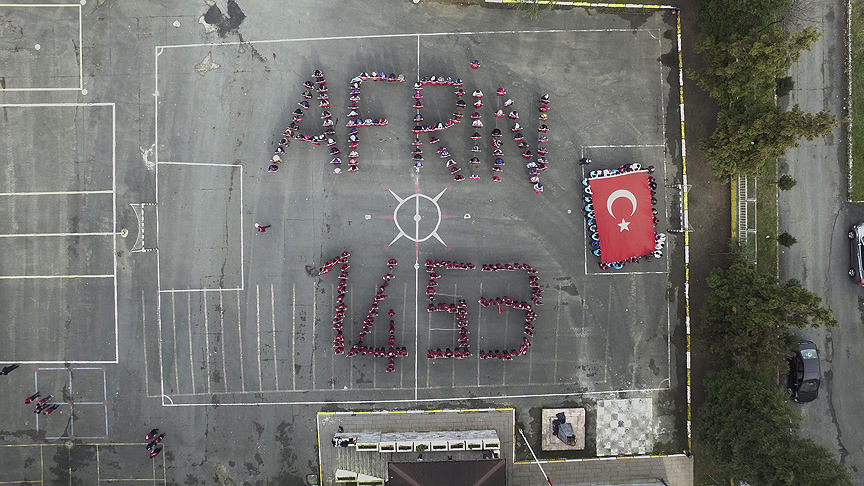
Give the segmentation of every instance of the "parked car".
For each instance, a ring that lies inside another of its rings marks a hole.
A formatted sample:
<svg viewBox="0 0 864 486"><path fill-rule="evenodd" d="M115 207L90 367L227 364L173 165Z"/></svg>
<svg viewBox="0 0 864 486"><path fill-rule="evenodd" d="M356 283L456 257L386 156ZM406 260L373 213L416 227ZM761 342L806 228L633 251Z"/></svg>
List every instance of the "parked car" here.
<svg viewBox="0 0 864 486"><path fill-rule="evenodd" d="M862 263L862 246L864 246L864 223L859 223L852 227L848 234L850 241L850 267L848 271L849 276L857 280L857 284L864 286L864 263Z"/></svg>
<svg viewBox="0 0 864 486"><path fill-rule="evenodd" d="M793 400L799 403L804 403L812 401L817 398L821 377L821 370L817 347L812 341L799 341L799 348L792 357L788 358L789 368L787 391L791 396Z"/></svg>

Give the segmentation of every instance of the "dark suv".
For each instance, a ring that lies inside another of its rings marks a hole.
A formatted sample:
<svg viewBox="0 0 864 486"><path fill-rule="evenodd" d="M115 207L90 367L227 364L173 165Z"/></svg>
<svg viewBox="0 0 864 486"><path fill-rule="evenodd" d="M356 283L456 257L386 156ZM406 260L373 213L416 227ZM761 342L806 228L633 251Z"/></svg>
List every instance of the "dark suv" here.
<svg viewBox="0 0 864 486"><path fill-rule="evenodd" d="M813 342L809 341L799 341L799 348L793 357L788 358L789 369L788 380L788 392L796 402L803 403L812 401L817 399L821 376L821 371L817 348Z"/></svg>
<svg viewBox="0 0 864 486"><path fill-rule="evenodd" d="M864 264L862 264L862 246L864 246L864 223L859 223L852 227L848 234L850 241L850 267L848 272L849 276L855 279L859 285L864 286Z"/></svg>

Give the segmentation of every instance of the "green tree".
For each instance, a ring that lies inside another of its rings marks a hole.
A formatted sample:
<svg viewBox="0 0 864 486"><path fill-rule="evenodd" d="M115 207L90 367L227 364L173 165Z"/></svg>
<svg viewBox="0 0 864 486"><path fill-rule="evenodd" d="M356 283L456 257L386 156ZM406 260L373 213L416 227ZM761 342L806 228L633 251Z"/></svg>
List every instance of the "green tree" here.
<svg viewBox="0 0 864 486"><path fill-rule="evenodd" d="M789 190L795 186L797 182L793 177L787 174L785 174L779 178L777 182L777 187L781 190L785 190L783 191Z"/></svg>
<svg viewBox="0 0 864 486"><path fill-rule="evenodd" d="M709 373L703 383L706 390L706 398L697 415L697 438L707 459L729 477L756 485L792 484L790 471L778 464L788 455L789 442L792 436L790 431L801 418L792 410L784 390L769 378L735 369L727 369L719 372Z"/></svg>
<svg viewBox="0 0 864 486"><path fill-rule="evenodd" d="M706 154L713 173L720 179L736 174L757 176L768 160L782 156L788 148L797 147L800 137L809 140L829 134L833 127L837 126L836 117L825 110L815 114L803 113L797 104L789 111L783 111L772 103L749 103L742 109L734 108L722 109L718 115L716 129L709 138L700 140L698 146Z"/></svg>
<svg viewBox="0 0 864 486"><path fill-rule="evenodd" d="M696 435L705 455L721 472L734 479L762 486L852 486L851 475L827 449L810 440L795 436L795 429L801 417L792 410L788 398L773 378L731 368L708 374L703 382L706 390L706 400L698 410Z"/></svg>
<svg viewBox="0 0 864 486"><path fill-rule="evenodd" d="M791 470L794 474L795 484L800 485L815 485L849 486L853 484L850 472L838 462L829 450L808 438L794 437L787 447L788 454L795 457L790 457Z"/></svg>
<svg viewBox="0 0 864 486"><path fill-rule="evenodd" d="M777 87L777 79L784 78L788 69L800 58L802 50L809 50L812 44L822 36L811 26L799 32L791 33L779 28L770 28L763 32L746 35L734 34L727 38L710 37L696 44L696 50L705 54L709 65L705 69L688 71L689 75L722 106L727 107L740 100L746 103L753 101L763 102L772 101Z"/></svg>
<svg viewBox="0 0 864 486"><path fill-rule="evenodd" d="M734 34L739 33L748 34L754 31L765 28L777 19L779 13L787 9L792 4L792 0L751 0L741 1L719 0L702 0L699 6L696 19L702 33L707 36L721 39L730 37Z"/></svg>
<svg viewBox="0 0 864 486"><path fill-rule="evenodd" d="M786 247L790 247L796 243L797 243L797 239L788 232L784 232L777 236L777 240L779 244Z"/></svg>
<svg viewBox="0 0 864 486"><path fill-rule="evenodd" d="M782 285L776 277L758 272L753 266L739 260L732 263L727 270L715 269L708 277L709 292L699 337L704 343L708 359L720 367L736 367L746 371L772 376L786 368L784 356L798 340L788 332L791 327L802 329L809 327L834 327L838 325L831 310L821 306L821 298L803 288L793 279Z"/></svg>

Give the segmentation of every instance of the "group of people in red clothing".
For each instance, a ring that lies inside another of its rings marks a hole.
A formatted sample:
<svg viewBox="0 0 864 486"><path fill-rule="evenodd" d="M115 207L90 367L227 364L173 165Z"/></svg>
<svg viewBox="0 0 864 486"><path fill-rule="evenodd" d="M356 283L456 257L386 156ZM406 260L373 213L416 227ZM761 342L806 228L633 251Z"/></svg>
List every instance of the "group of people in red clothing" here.
<svg viewBox="0 0 864 486"><path fill-rule="evenodd" d="M347 354L350 357L357 355L372 355L376 357L387 357L388 361L386 372L395 372L395 357L408 356L406 347L397 348L395 344L395 322L391 319L389 323L388 347L371 348L364 345L364 337L370 333L375 319L378 315L380 303L384 301L387 296L385 292L394 276L391 272L397 264L396 259L389 259L388 264L388 272L384 277L384 282L378 287L372 303L363 322L363 327L358 335L356 343L350 348ZM318 274L328 274L332 269L341 263L336 299L334 307L333 327L336 332L334 339L334 354L339 355L344 354L345 346L344 337L342 332L347 306L344 302L344 297L347 292L347 285L350 253L346 251L339 256L324 263ZM391 309L387 312L391 318L395 315L395 311Z"/></svg>
<svg viewBox="0 0 864 486"><path fill-rule="evenodd" d="M458 343L454 350L447 348L443 351L439 348L435 350L429 349L427 355L428 359L450 358L463 359L471 356L470 347L468 336L469 332L467 328L468 320L467 302L461 299L455 304L440 303L436 305L435 300L436 289L440 275L435 270L439 269L450 270L472 270L476 268L474 264L467 263L426 259L425 267L430 278L426 292L429 302L427 312L447 312L456 315L456 324L459 328L459 334Z"/></svg>
<svg viewBox="0 0 864 486"><path fill-rule="evenodd" d="M490 359L511 360L519 356L525 355L531 345L530 338L534 336L534 327L533 322L536 318L536 313L533 306L542 306L542 290L539 285L538 272L529 265L517 263L508 264L488 264L481 267L481 271L508 271L523 270L529 273L529 284L532 294L532 299L531 303L516 300L506 296L498 298L487 299L482 297L479 302L482 307L495 306L501 314L504 306L526 311L524 334L523 341L518 349L480 351L479 355L480 359Z"/></svg>
<svg viewBox="0 0 864 486"><path fill-rule="evenodd" d="M462 80L445 77L430 76L424 77L414 84L413 106L416 111L414 118L415 126L413 130L415 137L411 154L416 171L423 167L423 142L417 135L424 133L432 133L460 124L463 115L462 110L467 108L467 102L463 99L466 95ZM522 128L518 121L511 126L512 137L522 151L522 157L527 160L526 167L530 182L535 192L539 194L544 190L538 174L545 170L548 164L546 147L548 127L545 123L548 119L549 95L545 94L540 97L539 106L541 124L538 130L537 153L531 152L529 143L521 132ZM456 111L446 121L435 124L423 124L424 118L420 111L423 107L423 89L425 85L455 87L456 103ZM480 140L484 137L478 131L484 127L480 109L484 104L482 91L478 89L472 92L474 112L470 116L472 126L476 130L472 135L472 158L468 161L472 168L468 179L479 180L480 176L475 166L482 164L479 155L483 151ZM491 140L493 163L493 182L502 182L499 173L503 172L504 160L502 130L496 126L491 133ZM466 180L466 176L459 172L463 170L445 146L437 146L436 153L445 163L445 167L457 183ZM502 103L504 108L510 108L507 116L510 120L519 120L519 114L513 107L514 101L508 98ZM495 93L503 100L507 93L505 87L499 87ZM492 114L497 118L503 118L505 114L501 106ZM431 134L428 143L435 146L440 140ZM479 69L480 63L476 60L471 63L472 69Z"/></svg>

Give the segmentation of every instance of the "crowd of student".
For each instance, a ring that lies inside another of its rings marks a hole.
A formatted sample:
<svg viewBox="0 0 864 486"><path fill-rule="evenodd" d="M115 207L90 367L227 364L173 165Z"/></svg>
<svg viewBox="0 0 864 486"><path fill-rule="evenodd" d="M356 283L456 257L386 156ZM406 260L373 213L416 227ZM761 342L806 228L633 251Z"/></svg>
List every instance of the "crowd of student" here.
<svg viewBox="0 0 864 486"><path fill-rule="evenodd" d="M337 145L327 86L322 70L315 70L312 75L316 82L306 81L299 106L293 113L293 120L280 137L274 154L268 162L268 172L278 172L285 152L293 140L328 146L334 173L338 174L342 172L341 152ZM467 108L463 81L459 78L427 76L414 83L413 107L416 111L412 155L412 161L417 171L423 167L423 142L418 136L423 133L430 134L461 124L462 110ZM544 93L539 100L540 123L536 152L532 152L522 132L523 127L518 123L519 114L514 108L512 98L497 103L510 110L506 116L516 122L510 127L513 140L522 152L528 174L528 179L537 195L544 190L538 174L545 170L548 164L546 143L548 128L549 95ZM350 81L347 128L350 152L348 156L348 172L359 171L359 144L358 127L385 126L390 122L385 118L363 118L358 107L362 83L366 81L405 82L405 77L401 74L378 72L362 72ZM420 111L423 107L423 86L455 86L456 110L446 121L423 125L424 117ZM325 131L319 135L300 134L298 131L315 94L322 110L321 120ZM496 122L491 134L493 181L500 182L504 167L503 134ZM468 162L471 167L469 179L478 181L481 177L477 168L482 162L478 155L482 153L482 136L478 130L472 133L472 156ZM466 179L459 164L444 146L437 146L437 153L457 183ZM470 116L472 127L476 130L483 129L484 125L480 111L484 104L482 91L478 89L472 92L474 112ZM500 105L493 114L496 119L505 117L504 111ZM498 87L496 95L503 100L507 93L504 87ZM433 146L440 141L436 136L430 135L428 143ZM480 62L476 60L470 64L473 69L480 68Z"/></svg>
<svg viewBox="0 0 864 486"><path fill-rule="evenodd" d="M531 345L530 339L534 336L534 327L533 323L536 319L536 313L533 306L543 306L542 295L543 291L540 287L539 282L538 272L529 265L517 263L487 264L481 267L481 271L506 271L525 270L529 275L529 287L532 293L531 303L523 301L518 301L507 296L489 299L483 298L479 300L480 305L484 307L492 306L497 308L500 313L504 313L504 306L526 311L523 341L519 348L513 348L509 350L488 350L479 352L480 359L488 359L511 360L519 356L525 355Z"/></svg>
<svg viewBox="0 0 864 486"><path fill-rule="evenodd" d="M476 268L474 264L448 261L441 261L428 259L425 263L425 267L430 279L427 285L426 293L430 303L427 308L427 312L447 312L456 315L456 324L459 329L458 343L454 350L447 348L443 351L439 348L435 350L429 349L427 355L428 359L450 358L463 359L471 356L467 325L468 325L468 318L467 301L460 299L457 304L435 303L436 288L440 274L435 270L439 269L452 270L472 270Z"/></svg>
<svg viewBox="0 0 864 486"><path fill-rule="evenodd" d="M609 176L642 170L642 165L638 163L630 163L614 169L591 170L588 177L582 180L584 195L583 200L585 204L584 208L588 232L588 240L592 250L592 254L597 257L601 256L600 242L596 224L593 202L590 186L590 178ZM645 255L631 257L627 259L611 263L598 263L600 270L613 269L621 269L628 263L639 263L643 258L647 261L662 257L662 251L666 241L666 234L655 232L655 247L653 251ZM653 226L656 227L659 223L657 204L656 191L658 186L655 178L649 175L647 179L651 198ZM655 170L654 166L649 165L645 170L651 175ZM587 160L590 164L590 159L582 159Z"/></svg>
<svg viewBox="0 0 864 486"><path fill-rule="evenodd" d="M388 272L383 278L384 282L377 287L375 295L364 320L362 329L358 335L356 343L350 348L347 354L350 357L356 355L372 355L376 357L385 357L389 360L385 372L393 372L395 368L395 357L408 356L406 347L397 348L395 344L395 323L391 319L389 324L388 346L375 348L365 346L364 341L366 335L370 333L375 319L379 313L379 306L387 297L385 292L394 276L391 272L397 264L397 260L391 258L388 262ZM347 306L344 302L347 286L350 253L346 251L339 256L326 262L319 271L319 275L328 273L336 266L341 264L334 309L333 328L336 332L334 339L334 353L339 356L345 352L345 345L343 333L343 327ZM391 309L387 312L390 317L395 316L395 311Z"/></svg>
<svg viewBox="0 0 864 486"><path fill-rule="evenodd" d="M464 99L466 93L461 79L441 76L430 76L422 78L414 84L413 107L416 111L414 118L415 126L413 130L415 137L411 154L416 171L423 167L423 142L418 135L422 133L433 133L460 124L464 115L462 110L467 108L468 104ZM533 153L521 130L522 126L516 121L511 127L512 138L522 152L522 157L527 161L526 166L529 181L538 195L544 190L538 174L545 170L548 164L546 143L548 127L549 94L543 94L539 101L539 117L541 124L538 130L537 153ZM456 88L454 92L457 98L455 111L446 121L433 124L423 124L424 118L421 112L423 95L422 90L426 85L437 86L452 86ZM497 126L491 131L491 140L493 164L491 169L494 174L491 180L501 182L500 173L504 171L503 133ZM445 146L437 146L436 151L438 156L445 161L445 167L458 183L467 179L461 172L462 168ZM478 131L474 131L471 137L473 144L471 150L473 155L468 162L471 167L469 179L474 180L480 179L476 166L482 164L478 154L482 153L481 142L482 136ZM484 104L482 91L478 89L472 92L474 112L470 116L472 127L476 130L482 129L484 125L480 111ZM512 108L513 99L507 99L501 103L504 108L511 108L507 116L511 120L519 120L519 113ZM493 114L495 118L503 118L505 114L503 108L499 107ZM499 87L495 93L502 99L507 94L505 87ZM440 140L431 134L428 143L435 146ZM470 64L473 69L480 68L480 62L476 60Z"/></svg>

